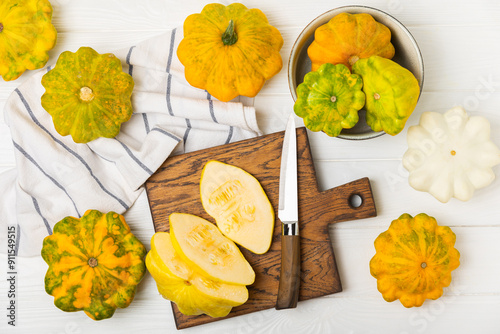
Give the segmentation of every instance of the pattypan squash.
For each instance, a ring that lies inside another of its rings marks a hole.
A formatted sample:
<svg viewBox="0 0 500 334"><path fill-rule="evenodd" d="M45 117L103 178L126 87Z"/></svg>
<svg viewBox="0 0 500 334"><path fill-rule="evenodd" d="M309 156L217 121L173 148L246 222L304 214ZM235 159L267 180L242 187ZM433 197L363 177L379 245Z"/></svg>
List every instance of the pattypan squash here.
<svg viewBox="0 0 500 334"><path fill-rule="evenodd" d="M363 82L363 90L366 95L366 103L365 107L367 124L376 132L383 131L391 135L395 135L402 131L407 120L415 108L420 94L420 87L418 82L414 75L408 70L391 60L377 56L373 56L369 58L358 60L353 66L353 73L361 75Z"/></svg>
<svg viewBox="0 0 500 334"><path fill-rule="evenodd" d="M67 217L63 219L54 226L53 233L44 239L41 254L43 259L49 266L45 278L45 291L54 297L54 304L60 309L67 312L71 312L83 310L92 320L100 320L112 317L117 307L126 309L133 300L137 286L142 279L146 271L146 267L144 259L146 252L144 245L133 235L123 216L114 212L102 213L96 210L88 210L81 218Z"/></svg>
<svg viewBox="0 0 500 334"><path fill-rule="evenodd" d="M205 6L200 14L193 14L187 17L183 25L184 37L178 46L177 53L178 58L185 67L185 78L192 86L206 90L213 96L222 101L228 101L240 95L254 97L260 90L266 81L279 72L282 67L282 60L279 52L283 44L283 39L279 31L274 27L270 25L264 13L257 8L249 9L239 3L235 3L225 6L221 4L213 3Z"/></svg>
<svg viewBox="0 0 500 334"><path fill-rule="evenodd" d="M46 90L41 99L42 106L52 117L56 131L62 136L71 135L74 142L79 143L87 143L99 137L113 138L118 134L122 123L128 121L132 114L131 96L134 85L133 78L122 70L122 66L120 60L112 54L100 54L89 47L82 47L75 53L68 51L62 53L57 60L56 66L42 77L42 84Z"/></svg>
<svg viewBox="0 0 500 334"><path fill-rule="evenodd" d="M349 68L359 59L366 58L375 55L390 59L394 56L395 52L394 46L391 43L391 31L384 25L376 21L371 15L364 13L357 14L341 13L332 18L329 22L321 26L315 30L315 36L314 40L307 51L312 63L312 71L317 70L323 63L343 64Z"/></svg>
<svg viewBox="0 0 500 334"><path fill-rule="evenodd" d="M363 82L360 76L355 74L351 74L350 70L343 64L334 65L329 63L326 63L320 66L318 70L307 73L304 78L304 82L297 87L297 99L294 105L294 111L298 116L303 118L305 126L312 131L323 131L330 136L337 136L343 128L352 128L359 121L358 111L365 105L365 95L362 91Z"/></svg>
<svg viewBox="0 0 500 334"><path fill-rule="evenodd" d="M407 134L408 148L402 159L403 165L409 172L409 184L417 190L428 192L442 202L448 202L452 196L465 202L471 198L475 190L489 185L495 177L492 167L500 163L500 150L490 139L490 122L482 116L469 117L463 107L455 107L443 114L436 112L426 112L422 114L419 125L410 127Z"/></svg>
<svg viewBox="0 0 500 334"><path fill-rule="evenodd" d="M376 253L370 262L370 272L377 280L377 287L386 301L391 302L397 299L406 307L421 306L426 299L438 299L443 293L443 287L447 287L451 282L451 272L459 266L460 253L454 247L456 236L449 227L438 225L435 219L422 213L414 217L408 214L404 214L392 222L388 230L380 234L374 242Z"/></svg>
<svg viewBox="0 0 500 334"><path fill-rule="evenodd" d="M0 75L4 80L8 81L17 79L26 70L32 70L42 68L47 62L49 58L48 51L54 47L57 37L57 33L51 21L52 17L52 8L49 0L2 0L0 6Z"/></svg>

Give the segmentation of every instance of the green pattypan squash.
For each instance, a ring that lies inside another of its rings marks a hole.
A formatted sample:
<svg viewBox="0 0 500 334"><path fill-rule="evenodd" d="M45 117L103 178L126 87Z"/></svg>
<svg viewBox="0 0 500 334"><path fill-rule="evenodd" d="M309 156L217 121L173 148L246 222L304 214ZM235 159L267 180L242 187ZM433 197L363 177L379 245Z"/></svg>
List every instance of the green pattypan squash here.
<svg viewBox="0 0 500 334"><path fill-rule="evenodd" d="M304 80L297 88L297 99L294 106L294 111L298 116L303 118L304 123L307 128L312 131L323 131L330 136L337 136L343 128L351 128L357 123L359 118L358 113L365 103L365 95L362 91L363 82L360 76L355 74L351 74L350 70L343 64L334 65L329 63L325 63L319 67L317 71L312 71L305 75Z"/></svg>
<svg viewBox="0 0 500 334"><path fill-rule="evenodd" d="M358 60L353 66L353 73L361 75L364 85L363 90L366 95L366 120L368 125L376 132L383 131L391 135L395 135L402 131L407 120L415 108L420 94L420 87L418 82L414 75L408 70L391 60L377 56Z"/></svg>

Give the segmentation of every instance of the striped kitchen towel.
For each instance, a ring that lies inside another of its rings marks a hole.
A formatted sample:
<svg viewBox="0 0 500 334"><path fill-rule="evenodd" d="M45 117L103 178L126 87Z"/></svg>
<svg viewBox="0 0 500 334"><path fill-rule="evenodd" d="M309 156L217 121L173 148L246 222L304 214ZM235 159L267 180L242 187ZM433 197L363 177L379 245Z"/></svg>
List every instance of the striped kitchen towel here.
<svg viewBox="0 0 500 334"><path fill-rule="evenodd" d="M7 226L17 225L17 255L22 256L40 255L43 238L51 233L55 223L67 216L81 217L87 209L123 213L130 208L143 190L143 184L157 169L169 155L198 150L254 137L261 134L257 125L255 110L238 102L223 103L212 98L207 92L190 86L184 78L183 66L176 57L176 48L183 35L182 28L177 29L129 48L113 53L121 59L125 71L132 75L135 83L132 99L134 114L124 125L116 139L100 138L86 144L75 144L70 136L62 137L55 131L51 116L42 108L40 100L45 90L41 84L41 78L50 68L41 70L13 92L6 104L4 112L6 121L10 128L15 152L16 168L0 175L0 232L0 245L6 245ZM1 247L1 252L5 252L8 247Z"/></svg>

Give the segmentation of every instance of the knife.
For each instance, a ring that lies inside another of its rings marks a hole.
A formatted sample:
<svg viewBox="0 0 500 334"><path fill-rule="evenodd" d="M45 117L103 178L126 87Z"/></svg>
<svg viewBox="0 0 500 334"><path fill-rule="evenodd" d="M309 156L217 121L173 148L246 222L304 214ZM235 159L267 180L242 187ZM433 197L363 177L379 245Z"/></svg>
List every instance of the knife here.
<svg viewBox="0 0 500 334"><path fill-rule="evenodd" d="M297 165L297 144L295 122L293 112L289 117L284 136L281 160L279 188L279 197L278 216L282 223L281 248L281 265L280 276L276 309L295 308L297 304L300 284L300 245L298 219Z"/></svg>

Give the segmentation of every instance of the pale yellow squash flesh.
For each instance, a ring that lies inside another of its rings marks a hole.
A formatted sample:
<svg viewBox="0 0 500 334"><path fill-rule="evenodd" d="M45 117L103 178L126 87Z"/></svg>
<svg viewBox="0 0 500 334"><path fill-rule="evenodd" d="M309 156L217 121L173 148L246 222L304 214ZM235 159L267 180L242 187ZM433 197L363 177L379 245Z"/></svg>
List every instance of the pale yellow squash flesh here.
<svg viewBox="0 0 500 334"><path fill-rule="evenodd" d="M185 263L175 251L171 241L171 237L169 233L163 232L158 232L152 237L151 242L152 248L146 258L146 266L156 282L158 290L163 297L174 302L177 306L180 312L187 315L193 315L206 314L212 317L224 317L231 311L232 307L240 305L247 301L248 297L248 291L245 286L229 284L214 281L192 270L189 265Z"/></svg>
<svg viewBox="0 0 500 334"><path fill-rule="evenodd" d="M233 241L225 237L215 225L204 219L194 215L182 213L172 213L169 218L170 226L170 232L172 244L176 252L190 267L214 280L232 284L248 285L253 283L255 279L255 273L252 268Z"/></svg>
<svg viewBox="0 0 500 334"><path fill-rule="evenodd" d="M203 169L200 184L201 201L206 212L216 220L217 225L223 234L243 247L257 254L263 254L269 250L273 235L275 218L273 208L267 196L258 180L250 174L240 168L214 160L207 163Z"/></svg>

